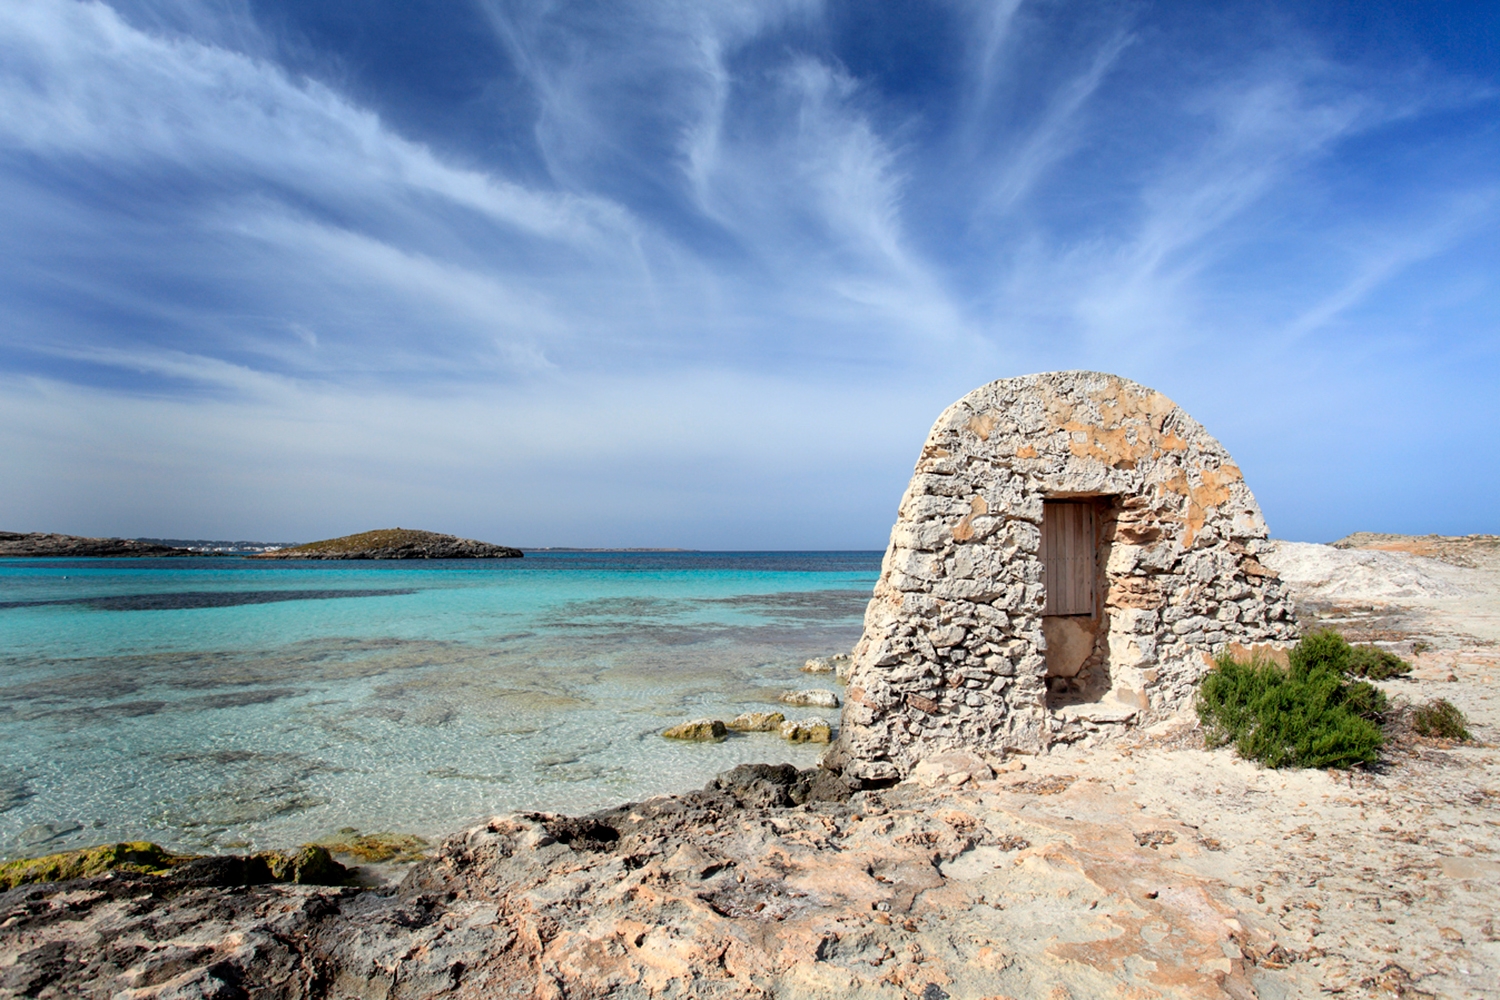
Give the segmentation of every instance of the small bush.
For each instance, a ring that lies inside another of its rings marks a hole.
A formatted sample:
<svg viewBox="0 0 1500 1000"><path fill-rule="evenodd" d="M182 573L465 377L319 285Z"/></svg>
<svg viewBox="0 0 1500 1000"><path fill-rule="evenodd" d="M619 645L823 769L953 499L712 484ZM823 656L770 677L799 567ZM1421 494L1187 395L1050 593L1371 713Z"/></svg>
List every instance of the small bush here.
<svg viewBox="0 0 1500 1000"><path fill-rule="evenodd" d="M1384 695L1367 682L1347 682L1345 678L1352 647L1335 632L1310 633L1290 653L1288 670L1263 660L1242 664L1223 654L1201 683L1197 708L1209 747L1232 744L1240 755L1271 767L1347 767L1375 762L1384 740L1377 724L1387 707Z"/></svg>
<svg viewBox="0 0 1500 1000"><path fill-rule="evenodd" d="M1384 680L1407 674L1413 669L1410 664L1395 654L1372 645L1351 646L1337 631L1321 630L1306 635L1290 653L1290 661L1294 672L1321 669L1331 670L1343 676L1352 676L1377 680Z"/></svg>
<svg viewBox="0 0 1500 1000"><path fill-rule="evenodd" d="M1362 718L1378 725L1382 722L1389 706L1385 694L1367 682L1357 681L1347 685L1344 695L1344 705L1347 710Z"/></svg>
<svg viewBox="0 0 1500 1000"><path fill-rule="evenodd" d="M1458 741L1469 741L1472 737L1466 727L1467 720L1463 713L1448 700L1439 698L1417 707L1412 712L1411 720L1413 729L1421 736L1432 738L1440 738Z"/></svg>
<svg viewBox="0 0 1500 1000"><path fill-rule="evenodd" d="M1412 669L1411 664L1390 651L1381 649L1372 645L1352 646L1347 673L1372 680L1384 680L1408 674Z"/></svg>

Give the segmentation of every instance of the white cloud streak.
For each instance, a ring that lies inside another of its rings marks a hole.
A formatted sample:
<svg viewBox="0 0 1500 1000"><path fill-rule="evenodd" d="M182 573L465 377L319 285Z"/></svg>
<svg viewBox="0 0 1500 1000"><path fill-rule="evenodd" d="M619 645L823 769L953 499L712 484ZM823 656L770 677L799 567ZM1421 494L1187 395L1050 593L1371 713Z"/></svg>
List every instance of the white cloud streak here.
<svg viewBox="0 0 1500 1000"><path fill-rule="evenodd" d="M1449 199L1408 197L1409 178L1349 151L1399 124L1491 99L1484 87L1402 76L1369 80L1319 55L1311 41L1207 38L1223 65L1183 72L1144 8L1108 8L1075 34L1050 32L1072 9L1004 2L953 5L952 86L889 73L836 31L841 13L820 2L476 5L513 68L538 171L412 139L338 85L289 73L246 8L173 0L127 19L99 2L11 0L0 16L0 275L3 441L8 511L47 511L97 466L128 480L131 455L141 469L201 469L197 498L223 480L249 498L219 534L256 534L253 510L284 511L266 533L316 534L314 505L248 479L290 455L295 478L356 509L386 494L482 528L498 488L526 543L585 541L558 528L590 517L595 501L533 502L558 482L586 497L606 475L621 500L587 541L688 543L631 531L667 529L666 507L706 545L752 542L693 504L726 504L743 528L757 504L816 507L797 523L838 533L840 482L881 494L904 476L927 420L958 394L988 379L1051 366L1109 368L1173 389L1258 357L1288 364L1311 341L1358 349L1342 322L1376 298L1391 303L1368 340L1435 306L1439 292L1399 302L1390 291L1412 267L1463 253L1468 308L1493 298L1494 178L1456 173ZM77 530L183 533L169 526L128 528L151 512L145 479L127 517ZM377 456L390 446L419 456L431 487ZM880 544L890 510L868 505L858 544ZM670 472L694 503L669 501L641 469ZM1490 139L1474 132L1451 140L1480 161ZM1344 180L1375 173L1373 196Z"/></svg>

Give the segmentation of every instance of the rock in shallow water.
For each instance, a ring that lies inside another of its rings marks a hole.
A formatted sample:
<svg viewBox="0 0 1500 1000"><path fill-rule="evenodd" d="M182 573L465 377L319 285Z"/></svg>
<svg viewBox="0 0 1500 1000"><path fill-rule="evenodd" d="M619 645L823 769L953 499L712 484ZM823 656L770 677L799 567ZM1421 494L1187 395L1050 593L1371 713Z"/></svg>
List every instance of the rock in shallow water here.
<svg viewBox="0 0 1500 1000"><path fill-rule="evenodd" d="M666 729L662 734L664 738L689 741L721 741L727 737L727 726L721 720L700 719L683 723Z"/></svg>
<svg viewBox="0 0 1500 1000"><path fill-rule="evenodd" d="M736 717L727 724L727 729L743 732L776 732L785 720L785 716L779 712L745 712Z"/></svg>
<svg viewBox="0 0 1500 1000"><path fill-rule="evenodd" d="M809 658L801 668L801 672L812 673L831 673L842 674L852 660L851 654L843 653L830 656Z"/></svg>
<svg viewBox="0 0 1500 1000"><path fill-rule="evenodd" d="M779 701L787 705L826 708L838 708L840 704L837 694L832 691L820 689L809 689L798 691L784 691L779 697Z"/></svg>
<svg viewBox="0 0 1500 1000"><path fill-rule="evenodd" d="M831 726L827 721L819 718L810 718L801 720L790 720L781 724L779 731L780 737L792 743L829 743L831 739Z"/></svg>

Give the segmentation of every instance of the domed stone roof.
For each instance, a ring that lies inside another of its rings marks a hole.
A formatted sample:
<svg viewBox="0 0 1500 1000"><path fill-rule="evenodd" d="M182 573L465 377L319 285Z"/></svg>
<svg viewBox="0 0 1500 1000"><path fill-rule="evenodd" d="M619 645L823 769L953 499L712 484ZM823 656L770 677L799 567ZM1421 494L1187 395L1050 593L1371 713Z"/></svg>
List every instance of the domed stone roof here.
<svg viewBox="0 0 1500 1000"><path fill-rule="evenodd" d="M1230 647L1294 641L1294 613L1278 579L1256 559L1268 533L1260 509L1228 451L1181 408L1156 390L1110 374L1072 370L1000 380L974 390L942 413L929 435L903 499L855 653L840 736L825 761L855 780L880 781L902 776L925 756L951 750L1043 750L1072 719L1121 724L1161 716L1184 706L1212 656Z"/></svg>

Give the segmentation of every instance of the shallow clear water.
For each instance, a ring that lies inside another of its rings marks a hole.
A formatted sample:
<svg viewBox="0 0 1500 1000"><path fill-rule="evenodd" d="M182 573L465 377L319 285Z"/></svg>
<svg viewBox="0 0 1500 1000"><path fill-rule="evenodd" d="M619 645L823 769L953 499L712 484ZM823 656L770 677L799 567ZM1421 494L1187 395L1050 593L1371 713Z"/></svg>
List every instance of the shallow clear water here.
<svg viewBox="0 0 1500 1000"><path fill-rule="evenodd" d="M700 785L717 772L748 760L811 764L821 747L792 747L770 734L740 735L716 745L675 744L658 736L673 721L769 707L785 687L832 686L797 669L805 658L850 649L878 571L880 553L537 553L520 560L415 562L265 562L214 558L159 560L0 560L0 855L26 855L118 839L150 839L183 850L281 847L329 836L344 827L439 836L477 817L523 808L574 812Z"/></svg>

